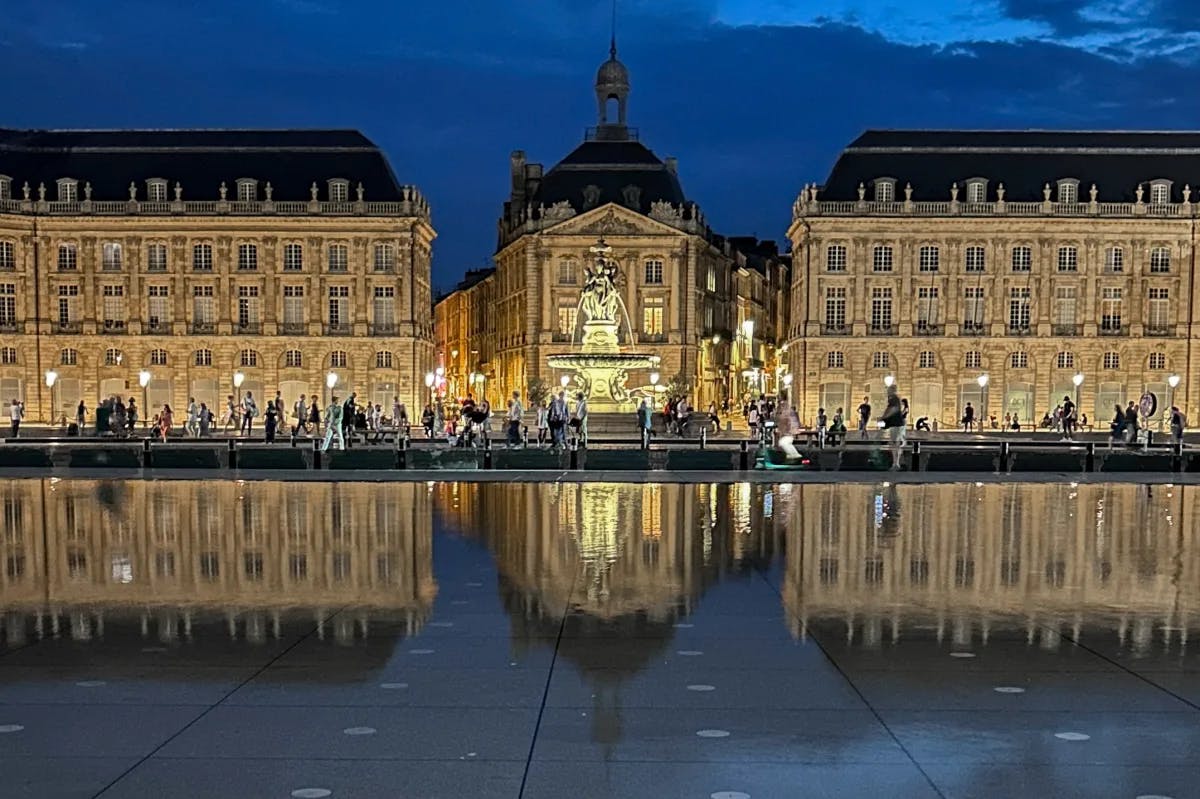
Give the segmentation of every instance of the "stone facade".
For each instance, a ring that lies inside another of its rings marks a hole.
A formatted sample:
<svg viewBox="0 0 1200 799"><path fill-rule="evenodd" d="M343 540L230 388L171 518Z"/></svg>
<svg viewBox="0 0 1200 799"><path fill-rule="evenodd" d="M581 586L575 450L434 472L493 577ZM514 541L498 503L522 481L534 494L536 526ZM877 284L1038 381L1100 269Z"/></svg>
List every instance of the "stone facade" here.
<svg viewBox="0 0 1200 799"><path fill-rule="evenodd" d="M944 426L956 426L966 402L1001 422L1014 413L1026 429L1069 396L1104 430L1118 403L1136 402L1148 390L1157 396L1160 413L1173 400L1193 420L1200 411L1189 385L1200 366L1193 351L1199 299L1193 278L1197 208L1182 180L1150 202L1149 188L1158 166L1150 162L1140 169L1147 183L1122 187L1122 202L1099 202L1105 194L1093 185L1080 202L1076 181L1053 181L1065 158L1083 153L1097 182L1167 144L1127 146L1114 166L1114 143L1089 140L989 148L992 164L992 191L985 182L964 180L947 184L944 199L914 198L910 183L903 199L896 196L896 179L870 181L865 170L917 169L905 153L889 166L886 146L859 148L879 161L865 162L852 147L834 169L831 193L806 186L794 207L789 235L794 251L789 359L804 420L812 422L819 407L853 413L865 395L876 410L883 408L886 376L910 399L913 421L923 416ZM1029 181L1023 195L995 180L1033 170L1026 161L1036 156L1047 183ZM969 154L971 146L931 148L926 158ZM983 184L968 203L967 191L976 182Z"/></svg>
<svg viewBox="0 0 1200 799"><path fill-rule="evenodd" d="M218 200L182 201L176 189L176 202L64 200L48 201L41 186L37 198L0 200L0 396L24 398L31 420L72 419L81 399L91 413L99 399L118 394L156 410L168 403L179 413L193 396L221 414L227 395L237 395L234 373L242 373L242 391L267 399L280 390L289 410L301 393L328 398L326 375L337 374L336 394L358 391L359 397L383 404L389 416L394 396L411 406L421 400L424 375L433 365L430 268L433 233L428 206L416 189L396 186L390 201L368 202L359 183L357 203L335 195L319 199L316 182L307 201L257 194L230 201L222 182ZM0 147L0 172L5 171L5 151ZM149 373L144 391L140 373Z"/></svg>

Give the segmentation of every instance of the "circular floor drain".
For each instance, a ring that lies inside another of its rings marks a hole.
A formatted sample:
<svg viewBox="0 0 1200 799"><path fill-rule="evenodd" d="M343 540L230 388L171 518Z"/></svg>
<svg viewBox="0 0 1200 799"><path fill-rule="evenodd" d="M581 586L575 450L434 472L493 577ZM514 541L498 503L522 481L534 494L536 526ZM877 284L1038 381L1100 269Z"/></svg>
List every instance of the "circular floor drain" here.
<svg viewBox="0 0 1200 799"><path fill-rule="evenodd" d="M80 681L75 683L76 687L89 688L98 687L106 685L106 682L101 680L87 680L85 681Z"/></svg>
<svg viewBox="0 0 1200 799"><path fill-rule="evenodd" d="M975 653L969 652L950 652L950 657L962 659L968 659L976 657Z"/></svg>

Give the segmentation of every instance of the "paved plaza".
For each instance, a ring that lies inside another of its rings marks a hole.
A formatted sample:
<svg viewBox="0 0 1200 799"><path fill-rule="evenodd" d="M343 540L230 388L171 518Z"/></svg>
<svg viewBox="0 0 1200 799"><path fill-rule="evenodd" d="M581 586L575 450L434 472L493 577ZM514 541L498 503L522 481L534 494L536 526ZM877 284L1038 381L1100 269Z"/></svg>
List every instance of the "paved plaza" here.
<svg viewBox="0 0 1200 799"><path fill-rule="evenodd" d="M1189 635L1196 616L1200 547L1194 532L1200 489L1099 483L752 485L318 483L32 480L9 482L3 495L6 571L0 677L0 797L335 797L586 797L1087 797L1195 797L1200 779L1200 655Z"/></svg>

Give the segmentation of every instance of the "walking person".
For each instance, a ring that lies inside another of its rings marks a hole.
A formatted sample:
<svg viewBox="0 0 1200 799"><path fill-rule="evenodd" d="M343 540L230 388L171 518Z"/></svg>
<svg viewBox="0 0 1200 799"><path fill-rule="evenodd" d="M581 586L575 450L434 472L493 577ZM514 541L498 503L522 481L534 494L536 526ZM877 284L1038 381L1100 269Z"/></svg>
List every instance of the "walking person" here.
<svg viewBox="0 0 1200 799"><path fill-rule="evenodd" d="M345 402L342 406L341 423L342 433L346 448L353 446L354 436L355 419L357 410L356 399L356 392L352 392Z"/></svg>
<svg viewBox="0 0 1200 799"><path fill-rule="evenodd" d="M426 438L433 438L435 417L433 408L431 404L426 404L421 417L423 428L425 432Z"/></svg>
<svg viewBox="0 0 1200 799"><path fill-rule="evenodd" d="M158 430L163 443L167 441L173 425L173 413L169 405L165 404L158 417Z"/></svg>
<svg viewBox="0 0 1200 799"><path fill-rule="evenodd" d="M963 433L973 432L975 425L975 410L969 400L964 407L962 419Z"/></svg>
<svg viewBox="0 0 1200 799"><path fill-rule="evenodd" d="M714 435L720 432L720 419L717 405L715 401L711 401L708 410L708 418L710 423L711 431Z"/></svg>
<svg viewBox="0 0 1200 799"><path fill-rule="evenodd" d="M868 439L868 425L872 409L869 401L869 397L864 397L863 401L857 409L859 417L858 430L860 434L860 438L864 440Z"/></svg>
<svg viewBox="0 0 1200 799"><path fill-rule="evenodd" d="M758 406L755 404L751 403L748 409L746 417L751 437L757 439L760 420Z"/></svg>
<svg viewBox="0 0 1200 799"><path fill-rule="evenodd" d="M1138 412L1135 406L1134 402L1130 401L1125 411L1126 439L1130 446L1136 446L1138 442L1139 425Z"/></svg>
<svg viewBox="0 0 1200 799"><path fill-rule="evenodd" d="M325 425L325 435L321 450L327 452L335 436L338 440L338 449L345 450L346 444L343 429L342 420L344 409L336 396L332 396L330 402L325 411L324 421Z"/></svg>
<svg viewBox="0 0 1200 799"><path fill-rule="evenodd" d="M185 435L193 437L198 437L198 417L199 409L194 397L190 397L187 409L187 416L184 429Z"/></svg>
<svg viewBox="0 0 1200 799"><path fill-rule="evenodd" d="M279 417L279 413L275 402L268 403L264 418L264 424L265 442L269 444L275 441Z"/></svg>
<svg viewBox="0 0 1200 799"><path fill-rule="evenodd" d="M199 405L197 436L201 438L205 438L210 437L214 419L212 412L203 401Z"/></svg>
<svg viewBox="0 0 1200 799"><path fill-rule="evenodd" d="M240 433L248 437L252 432L252 422L259 412L251 391L247 391L242 401L241 413L242 411Z"/></svg>
<svg viewBox="0 0 1200 799"><path fill-rule="evenodd" d="M18 438L20 426L24 418L25 414L24 404L18 398L12 398L9 410L11 429L11 438Z"/></svg>
<svg viewBox="0 0 1200 799"><path fill-rule="evenodd" d="M887 402L881 421L888 432L892 457L892 471L900 471L902 452L906 438L906 420L902 402L898 395L895 385L887 387ZM970 402L966 408L971 409Z"/></svg>
<svg viewBox="0 0 1200 799"><path fill-rule="evenodd" d="M291 438L294 443L297 438L301 429L308 433L308 408L305 394L301 394L299 398L295 403L293 409L293 423L291 429Z"/></svg>
<svg viewBox="0 0 1200 799"><path fill-rule="evenodd" d="M316 393L311 394L311 403L308 409L308 424L306 427L306 433L311 437L315 431L318 435L320 432L321 412Z"/></svg>
<svg viewBox="0 0 1200 799"><path fill-rule="evenodd" d="M1068 396L1064 396L1063 402L1061 406L1061 411L1063 438L1064 442L1072 440L1076 416L1076 406Z"/></svg>
<svg viewBox="0 0 1200 799"><path fill-rule="evenodd" d="M1125 414L1119 404L1114 404L1114 417L1110 424L1110 430L1109 449L1111 450L1114 443L1118 441L1123 441L1125 434Z"/></svg>
<svg viewBox="0 0 1200 799"><path fill-rule="evenodd" d="M273 402L275 407L276 413L277 424L285 418L285 404L280 391L277 391Z"/></svg>
<svg viewBox="0 0 1200 799"><path fill-rule="evenodd" d="M547 403L543 401L538 404L536 411L537 447L542 448L546 444L549 436L548 415Z"/></svg>
<svg viewBox="0 0 1200 799"><path fill-rule="evenodd" d="M130 397L128 404L125 408L120 408L120 402L118 399L118 409L119 407L118 420L123 419L127 427L128 435L135 435L135 429L139 416L135 398Z"/></svg>
<svg viewBox="0 0 1200 799"><path fill-rule="evenodd" d="M515 448L520 446L521 442L520 431L520 427L524 411L520 398L519 392L514 391L509 406L507 421L508 425L507 436L509 448Z"/></svg>
<svg viewBox="0 0 1200 799"><path fill-rule="evenodd" d="M557 450L565 447L565 430L569 417L569 413L565 397L565 391L560 391L552 401L548 410L548 424L552 439L552 448Z"/></svg>
<svg viewBox="0 0 1200 799"><path fill-rule="evenodd" d="M776 411L776 428L779 435L777 442L778 446L785 454L788 461L799 461L802 456L794 443L795 435L801 429L798 416L786 397L782 396Z"/></svg>
<svg viewBox="0 0 1200 799"><path fill-rule="evenodd" d="M231 426L235 428L240 428L241 420L237 405L235 403L233 395L228 395L223 432L223 434L227 434Z"/></svg>
<svg viewBox="0 0 1200 799"><path fill-rule="evenodd" d="M84 401L80 400L76 410L76 423L79 435L83 436L85 432L86 415L87 411Z"/></svg>
<svg viewBox="0 0 1200 799"><path fill-rule="evenodd" d="M588 436L588 409L586 397L582 392L578 392L577 398L572 420L572 425L576 430L580 445L586 447Z"/></svg>
<svg viewBox="0 0 1200 799"><path fill-rule="evenodd" d="M1176 446L1181 446L1183 442L1183 437L1185 425L1185 420L1181 411L1177 406L1171 406L1170 411L1169 423L1173 442Z"/></svg>
<svg viewBox="0 0 1200 799"><path fill-rule="evenodd" d="M646 398L642 398L637 411L637 416L639 431L643 449L648 449L652 435L653 413Z"/></svg>

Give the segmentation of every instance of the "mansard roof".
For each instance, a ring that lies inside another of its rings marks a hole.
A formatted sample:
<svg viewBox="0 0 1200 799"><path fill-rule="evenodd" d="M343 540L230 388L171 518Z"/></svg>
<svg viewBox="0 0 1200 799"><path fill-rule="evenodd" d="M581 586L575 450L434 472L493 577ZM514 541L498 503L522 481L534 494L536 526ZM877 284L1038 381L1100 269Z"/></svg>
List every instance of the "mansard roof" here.
<svg viewBox="0 0 1200 799"><path fill-rule="evenodd" d="M167 180L173 192L176 182L182 185L185 200L217 199L220 183L226 183L231 198L236 197L235 183L243 177L258 180L260 187L271 182L275 201L310 200L310 185L316 181L324 197L326 179L347 179L353 189L361 181L368 201L400 201L402 189L381 149L362 133L351 130L19 130L0 128L0 174L11 177L14 195L28 182L35 198L39 184L45 184L52 199L56 181L65 177L91 184L94 200L128 200L130 182L137 185L139 198L145 199L145 181L156 177Z"/></svg>
<svg viewBox="0 0 1200 799"><path fill-rule="evenodd" d="M653 201L666 201L678 206L687 201L676 173L639 141L627 140L586 140L545 174L533 195L533 203L549 206L565 200L578 212L609 203L616 203L647 214ZM635 206L627 202L624 190L631 186L638 188L638 201ZM587 202L588 186L594 186L600 191L594 202Z"/></svg>
<svg viewBox="0 0 1200 799"><path fill-rule="evenodd" d="M1086 201L1091 185L1096 184L1100 202L1134 202L1139 184L1148 192L1150 182L1163 179L1171 181L1171 202L1182 202L1184 185L1200 187L1200 132L1134 131L1069 131L867 130L842 152L820 192L820 200L857 201L860 182L866 187L870 201L873 183L882 177L896 180L896 200L903 200L905 184L911 184L913 201L949 201L951 185L957 183L961 191L973 177L988 180L988 201L996 199L996 187L1003 182L1008 202L1042 202L1044 186L1065 178L1079 180L1079 200Z"/></svg>

